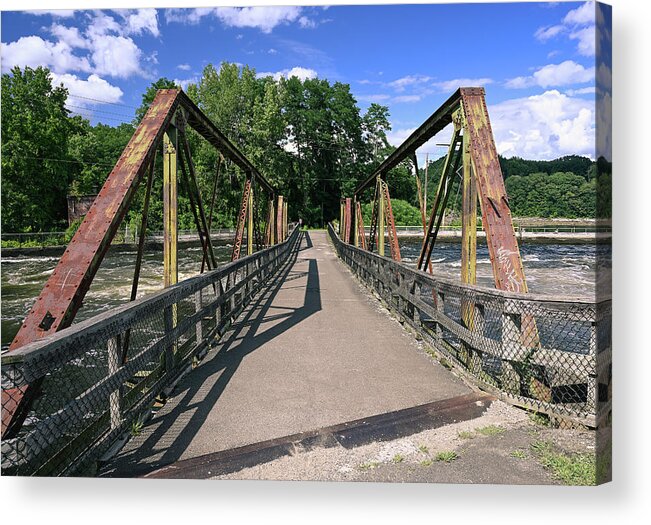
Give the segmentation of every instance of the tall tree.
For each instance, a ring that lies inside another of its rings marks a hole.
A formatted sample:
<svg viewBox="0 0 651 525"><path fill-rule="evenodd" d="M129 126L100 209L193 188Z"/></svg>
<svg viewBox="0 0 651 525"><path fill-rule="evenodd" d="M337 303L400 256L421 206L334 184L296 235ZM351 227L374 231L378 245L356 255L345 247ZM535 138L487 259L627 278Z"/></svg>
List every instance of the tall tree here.
<svg viewBox="0 0 651 525"><path fill-rule="evenodd" d="M54 87L48 70L41 67L34 69L27 67L23 70L16 66L10 73L2 75L2 212L2 228L6 231L41 231L64 226L66 215L66 192L76 169L74 161L68 153L69 138L80 126L80 118L71 119L65 105L68 91L62 86Z"/></svg>

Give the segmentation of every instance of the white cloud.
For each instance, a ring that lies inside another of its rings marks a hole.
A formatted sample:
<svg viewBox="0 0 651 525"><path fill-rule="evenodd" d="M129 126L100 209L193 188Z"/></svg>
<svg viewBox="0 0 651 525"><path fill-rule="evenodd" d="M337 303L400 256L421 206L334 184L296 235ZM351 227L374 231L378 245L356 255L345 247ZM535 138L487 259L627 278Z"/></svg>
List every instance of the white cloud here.
<svg viewBox="0 0 651 525"><path fill-rule="evenodd" d="M107 35L103 35L93 38L92 54L91 54L94 65L94 72L101 74L105 74L116 77L125 78L138 74L142 74L140 63L142 52L132 39L121 36Z"/></svg>
<svg viewBox="0 0 651 525"><path fill-rule="evenodd" d="M316 22L310 19L305 16L301 16L298 20L300 27L305 28L314 28L317 26Z"/></svg>
<svg viewBox="0 0 651 525"><path fill-rule="evenodd" d="M189 64L185 63L183 64L181 64L177 65L177 68L184 71L188 71L192 68L191 67Z"/></svg>
<svg viewBox="0 0 651 525"><path fill-rule="evenodd" d="M191 84L198 84L200 81L200 77L196 76L186 79L173 79L174 83L181 87L183 90L187 90L188 86Z"/></svg>
<svg viewBox="0 0 651 525"><path fill-rule="evenodd" d="M101 100L102 102L115 103L120 102L123 92L120 88L111 84L97 75L92 73L86 80L72 74L61 74L51 73L52 81L53 85L63 84L68 89L70 94L91 99ZM69 101L75 106L82 105L90 105L82 99L80 100Z"/></svg>
<svg viewBox="0 0 651 525"><path fill-rule="evenodd" d="M123 12L119 12L123 17L126 24L126 33L138 35L148 32L157 38L160 34L156 9L150 8L151 9L138 9L133 11Z"/></svg>
<svg viewBox="0 0 651 525"><path fill-rule="evenodd" d="M493 83L493 80L489 78L456 78L458 79L446 80L448 81L435 82L434 85L439 89L444 92L450 92L455 91L458 87L470 86L475 87L484 86Z"/></svg>
<svg viewBox="0 0 651 525"><path fill-rule="evenodd" d="M28 66L34 68L40 66L45 66L58 73L62 73L72 70L87 72L91 72L91 67L87 58L74 55L70 46L62 41L55 43L45 40L37 36L28 36L7 44L3 43L1 52L2 60L2 70L7 71L16 66L24 67Z"/></svg>
<svg viewBox="0 0 651 525"><path fill-rule="evenodd" d="M276 26L296 22L303 28L316 27L315 23L302 14L304 8L296 6L256 6L252 7L226 7L183 9L168 9L165 13L166 21L193 24L198 24L202 18L209 16L217 17L223 24L229 27L246 28L256 28L265 33L270 33ZM241 38L240 34L236 38Z"/></svg>
<svg viewBox="0 0 651 525"><path fill-rule="evenodd" d="M50 33L59 40L64 42L72 48L86 48L89 46L80 33L77 27L68 27L58 24L53 24L50 28Z"/></svg>
<svg viewBox="0 0 651 525"><path fill-rule="evenodd" d="M372 94L368 95L356 95L355 98L359 101L364 102L375 103L384 102L391 98L389 95L383 94Z"/></svg>
<svg viewBox="0 0 651 525"><path fill-rule="evenodd" d="M287 78L296 77L303 81L307 79L312 79L318 76L316 71L312 69L300 67L294 67L290 69L286 69L276 72L265 72L257 73L257 78L262 78L271 76L274 80L278 81L281 78Z"/></svg>
<svg viewBox="0 0 651 525"><path fill-rule="evenodd" d="M595 148L595 118L593 101L570 97L555 90L551 90L538 95L505 101L488 108L498 152L507 157L518 156L530 159L550 159L569 154L587 155L594 158Z"/></svg>
<svg viewBox="0 0 651 525"><path fill-rule="evenodd" d="M583 4L579 7L568 12L562 21L566 24L571 25L576 25L595 24L595 3L588 1Z"/></svg>
<svg viewBox="0 0 651 525"><path fill-rule="evenodd" d="M422 84L430 81L431 77L423 75L409 75L404 77L397 79L387 84L398 92L404 91L408 86L412 86Z"/></svg>
<svg viewBox="0 0 651 525"><path fill-rule="evenodd" d="M586 68L570 59L559 64L550 64L543 67L534 72L533 75L526 77L516 77L505 82L506 88L519 89L535 86L539 86L543 88L563 86L567 85L584 83L593 81L595 76L595 67Z"/></svg>
<svg viewBox="0 0 651 525"><path fill-rule="evenodd" d="M534 33L535 38L542 42L545 42L562 34L568 34L569 39L578 41L577 48L578 53L584 56L594 56L596 41L595 25L596 11L594 2L586 2L579 7L568 12L560 24L540 28Z"/></svg>
<svg viewBox="0 0 651 525"><path fill-rule="evenodd" d="M590 57L595 55L596 47L596 33L595 26L594 25L575 31L570 34L570 39L578 41L577 48L579 54Z"/></svg>
<svg viewBox="0 0 651 525"><path fill-rule="evenodd" d="M294 6L284 6L270 7L245 7L241 8L231 7L219 7L215 8L215 12L218 17L225 25L235 27L251 27L260 29L263 33L269 33L278 25L295 21L300 18L301 8Z"/></svg>
<svg viewBox="0 0 651 525"><path fill-rule="evenodd" d="M571 96L589 94L593 94L597 91L595 86L591 86L587 87L578 89L570 89L565 91L565 94Z"/></svg>
<svg viewBox="0 0 651 525"><path fill-rule="evenodd" d="M397 103L409 103L421 101L422 97L421 95L404 95L402 96L397 96L392 99L392 102Z"/></svg>
<svg viewBox="0 0 651 525"><path fill-rule="evenodd" d="M554 26L543 27L539 28L534 35L537 39L543 42L548 40L562 33L566 28L562 25L552 25Z"/></svg>
<svg viewBox="0 0 651 525"><path fill-rule="evenodd" d="M37 10L25 11L26 15L27 14L38 16L49 15L55 18L69 18L74 16L75 10L69 10L61 9L59 10Z"/></svg>

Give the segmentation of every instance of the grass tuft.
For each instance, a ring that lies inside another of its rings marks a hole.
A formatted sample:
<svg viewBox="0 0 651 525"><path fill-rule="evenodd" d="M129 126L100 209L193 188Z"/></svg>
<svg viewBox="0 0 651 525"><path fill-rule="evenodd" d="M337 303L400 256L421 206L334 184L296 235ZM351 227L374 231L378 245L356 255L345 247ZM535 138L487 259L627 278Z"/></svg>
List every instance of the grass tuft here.
<svg viewBox="0 0 651 525"><path fill-rule="evenodd" d="M436 461L441 461L449 463L455 460L459 457L457 453L453 451L445 451L438 453L435 457Z"/></svg>
<svg viewBox="0 0 651 525"><path fill-rule="evenodd" d="M467 431L461 431L459 432L458 433L458 437L462 439L472 439L476 436L475 435L473 432Z"/></svg>
<svg viewBox="0 0 651 525"><path fill-rule="evenodd" d="M573 454L569 455L555 451L551 442L547 441L538 441L531 444L530 447L544 468L551 471L553 476L567 485L595 485L596 481L596 464L595 457L590 454Z"/></svg>
<svg viewBox="0 0 651 525"><path fill-rule="evenodd" d="M398 453L398 454L395 455L392 460L395 463L399 463L403 461L404 460L404 456Z"/></svg>
<svg viewBox="0 0 651 525"><path fill-rule="evenodd" d="M503 433L507 430L501 426L493 425L489 425L487 426L475 429L477 433L487 436L491 436L498 435Z"/></svg>

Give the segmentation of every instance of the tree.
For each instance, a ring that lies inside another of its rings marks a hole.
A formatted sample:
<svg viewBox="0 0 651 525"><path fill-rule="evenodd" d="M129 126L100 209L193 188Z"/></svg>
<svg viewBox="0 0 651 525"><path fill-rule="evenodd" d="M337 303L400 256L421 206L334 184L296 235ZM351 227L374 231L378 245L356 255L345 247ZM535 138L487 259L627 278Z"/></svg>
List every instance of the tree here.
<svg viewBox="0 0 651 525"><path fill-rule="evenodd" d="M68 153L70 136L77 131L81 123L80 118L70 118L65 105L68 91L62 86L54 87L48 70L41 67L35 69L14 67L9 74L2 74L2 227L4 231L41 231L61 227L67 223L66 191L78 167Z"/></svg>
<svg viewBox="0 0 651 525"><path fill-rule="evenodd" d="M172 80L162 77L150 85L142 96L141 105L136 110L133 122L134 128L138 125L146 113L149 107L153 101L158 90L161 89L175 89L179 87Z"/></svg>

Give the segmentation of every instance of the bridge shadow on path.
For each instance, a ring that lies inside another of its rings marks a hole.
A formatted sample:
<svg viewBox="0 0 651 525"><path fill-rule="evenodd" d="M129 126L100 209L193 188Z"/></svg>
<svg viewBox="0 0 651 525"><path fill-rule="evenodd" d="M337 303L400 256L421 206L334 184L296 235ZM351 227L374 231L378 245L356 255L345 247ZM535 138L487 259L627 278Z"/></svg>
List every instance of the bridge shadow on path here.
<svg viewBox="0 0 651 525"><path fill-rule="evenodd" d="M172 398L145 427L140 435L133 437L125 447L103 470L101 476L124 477L138 476L181 459L212 411L245 358L279 335L302 322L322 308L317 259L299 259L299 251L313 246L308 232L303 232L299 248L292 253L287 261L279 270L268 287L257 295L218 344L216 349L211 350L200 366L187 375L177 386ZM296 308L273 304L281 290L304 289L303 305ZM307 271L302 271L295 267L307 262ZM284 285L289 281L300 281L291 286Z"/></svg>

